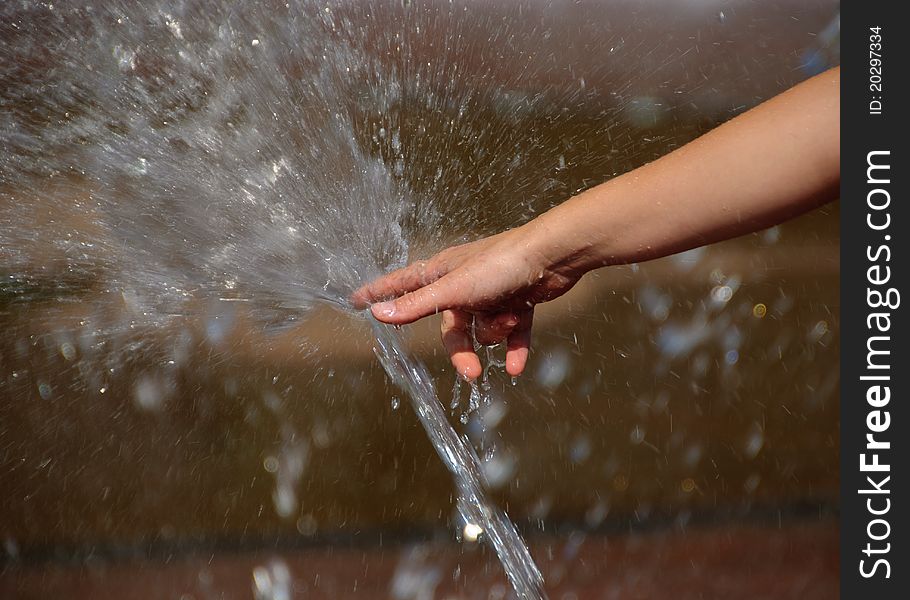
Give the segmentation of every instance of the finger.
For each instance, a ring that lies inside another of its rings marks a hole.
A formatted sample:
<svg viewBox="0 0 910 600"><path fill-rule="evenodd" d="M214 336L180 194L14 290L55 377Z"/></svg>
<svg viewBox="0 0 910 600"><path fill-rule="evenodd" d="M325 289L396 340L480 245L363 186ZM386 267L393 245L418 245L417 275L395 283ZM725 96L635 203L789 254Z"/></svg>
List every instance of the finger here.
<svg viewBox="0 0 910 600"><path fill-rule="evenodd" d="M469 380L473 380L480 376L482 369L479 358L475 353L470 333L472 322L472 317L469 313L458 310L447 310L442 313L441 329L443 344L450 357L453 366L458 374Z"/></svg>
<svg viewBox="0 0 910 600"><path fill-rule="evenodd" d="M376 319L389 324L401 325L411 323L421 318L460 306L460 300L470 297L470 290L462 289L455 277L448 275L431 284L404 295L394 300L373 304L371 308L372 313Z"/></svg>
<svg viewBox="0 0 910 600"><path fill-rule="evenodd" d="M398 297L423 287L435 281L446 273L445 263L437 255L427 261L419 261L385 275L359 288L349 298L356 309L363 309L375 302Z"/></svg>
<svg viewBox="0 0 910 600"><path fill-rule="evenodd" d="M526 365L529 354L531 335L531 328L533 320L533 309L530 309L518 312L518 322L511 333L508 338L506 357L506 371L512 376L517 376L522 373Z"/></svg>
<svg viewBox="0 0 910 600"><path fill-rule="evenodd" d="M512 312L503 312L505 313L493 314L480 313L475 316L474 325L474 334L477 342L483 345L492 345L500 343L508 337L519 321L518 317Z"/></svg>

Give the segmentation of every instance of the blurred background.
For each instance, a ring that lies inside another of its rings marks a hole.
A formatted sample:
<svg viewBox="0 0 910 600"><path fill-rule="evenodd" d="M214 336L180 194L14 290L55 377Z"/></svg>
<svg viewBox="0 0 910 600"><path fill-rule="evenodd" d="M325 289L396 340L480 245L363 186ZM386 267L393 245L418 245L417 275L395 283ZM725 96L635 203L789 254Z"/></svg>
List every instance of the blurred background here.
<svg viewBox="0 0 910 600"><path fill-rule="evenodd" d="M318 305L291 327L264 331L239 302L206 306L199 318L135 334L118 329L115 341L98 338L96 324L117 318L98 309L105 286L91 263L74 270L73 245L61 242L64 231L94 237L92 212L72 198L91 191L78 172L52 175L35 170L32 186L1 178L0 308L0 595L4 598L508 598L507 583L491 551L455 540L453 485L401 392L389 382L375 358L366 317ZM465 389L450 422L478 448L493 493L526 537L553 598L830 598L838 596L839 322L838 207L835 203L779 227L658 261L594 272L563 298L538 308L529 371L514 384L496 369L489 375L490 402L468 415ZM432 102L415 92L380 110L369 86L345 101L361 151L386 163L400 186L437 200L445 231L414 235L410 258L429 255L449 243L508 228L577 192L656 158L775 94L839 62L838 2L821 1L503 2L331 3L344 36L356 31L380 66L401 67L401 80L420 83L420 65L455 59L460 75L448 84L470 104ZM11 8L0 31L6 41L28 36L35 44L0 46L0 104L4 126L27 117L50 131L62 117L45 109L60 77L52 56L62 30L41 27L53 5L24 3ZM408 327L414 353L428 362L447 408L455 379L438 341L435 318ZM48 78L43 97L16 95L14 83L26 76ZM77 40L90 11L74 14L71 34ZM403 41L395 58L386 57L391 33Z"/></svg>

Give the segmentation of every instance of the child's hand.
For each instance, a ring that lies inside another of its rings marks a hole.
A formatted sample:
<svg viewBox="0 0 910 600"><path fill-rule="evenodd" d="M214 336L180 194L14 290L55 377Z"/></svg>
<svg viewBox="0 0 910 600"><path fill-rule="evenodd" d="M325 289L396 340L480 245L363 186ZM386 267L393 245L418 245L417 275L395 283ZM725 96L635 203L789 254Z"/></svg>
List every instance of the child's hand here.
<svg viewBox="0 0 910 600"><path fill-rule="evenodd" d="M442 312L441 326L443 342L457 372L468 379L476 379L482 371L479 359L475 352L471 334L472 326L478 343L488 345L507 340L506 371L515 377L524 370L528 357L534 305L562 295L576 283L584 272L553 264L538 244L538 238L526 226L470 243L449 248L427 260L414 263L371 282L355 292L352 299L356 307L364 308L372 302L371 310L376 319L389 324L407 324L434 313Z"/></svg>
<svg viewBox="0 0 910 600"><path fill-rule="evenodd" d="M528 356L533 306L564 294L589 270L611 265L648 260L768 227L836 198L839 191L840 159L840 68L832 69L803 83L654 162L581 193L521 227L479 241L447 249L427 261L415 263L359 288L351 300L361 309L373 302L394 299L371 305L374 317L389 324L405 324L441 311L443 340L458 373L475 379L482 371L469 334L474 326L477 341L486 345L508 339L506 366L512 376L523 372Z"/></svg>

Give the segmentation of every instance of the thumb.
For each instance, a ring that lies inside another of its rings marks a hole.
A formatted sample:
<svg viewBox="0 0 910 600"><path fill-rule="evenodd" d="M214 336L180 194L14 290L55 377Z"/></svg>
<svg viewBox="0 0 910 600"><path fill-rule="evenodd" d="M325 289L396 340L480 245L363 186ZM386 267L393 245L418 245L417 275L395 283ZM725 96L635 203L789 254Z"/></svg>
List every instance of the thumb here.
<svg viewBox="0 0 910 600"><path fill-rule="evenodd" d="M454 307L455 293L454 286L449 278L444 277L431 284L392 300L371 305L371 312L376 319L387 324L399 325L411 323L422 318Z"/></svg>

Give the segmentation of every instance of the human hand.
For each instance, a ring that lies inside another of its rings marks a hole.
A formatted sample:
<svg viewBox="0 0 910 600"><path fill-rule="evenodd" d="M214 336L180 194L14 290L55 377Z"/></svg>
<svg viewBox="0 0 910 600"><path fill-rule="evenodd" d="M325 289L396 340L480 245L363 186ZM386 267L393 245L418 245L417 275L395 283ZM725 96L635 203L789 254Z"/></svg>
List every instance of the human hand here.
<svg viewBox="0 0 910 600"><path fill-rule="evenodd" d="M375 318L388 324L405 324L441 311L443 342L458 373L471 380L482 372L471 338L472 327L478 343L491 344L507 340L506 370L514 376L522 372L527 362L534 305L562 295L587 271L605 266L648 260L766 228L838 197L840 170L840 70L836 67L737 117L704 136L651 163L580 193L521 227L479 241L457 246L380 278L358 289L351 298L356 308L370 307ZM786 133L787 144L781 146L781 131Z"/></svg>
<svg viewBox="0 0 910 600"><path fill-rule="evenodd" d="M398 325L410 323L437 312L442 312L441 330L443 343L457 372L470 381L476 378L483 372L473 344L472 331L478 343L489 346L507 340L506 371L515 377L523 371L528 359L534 306L562 295L581 278L583 271L562 265L548 257L537 234L525 226L473 242L448 248L425 261L419 261L384 276L361 287L351 296L355 307L364 308L370 305L373 316L382 322Z"/></svg>

